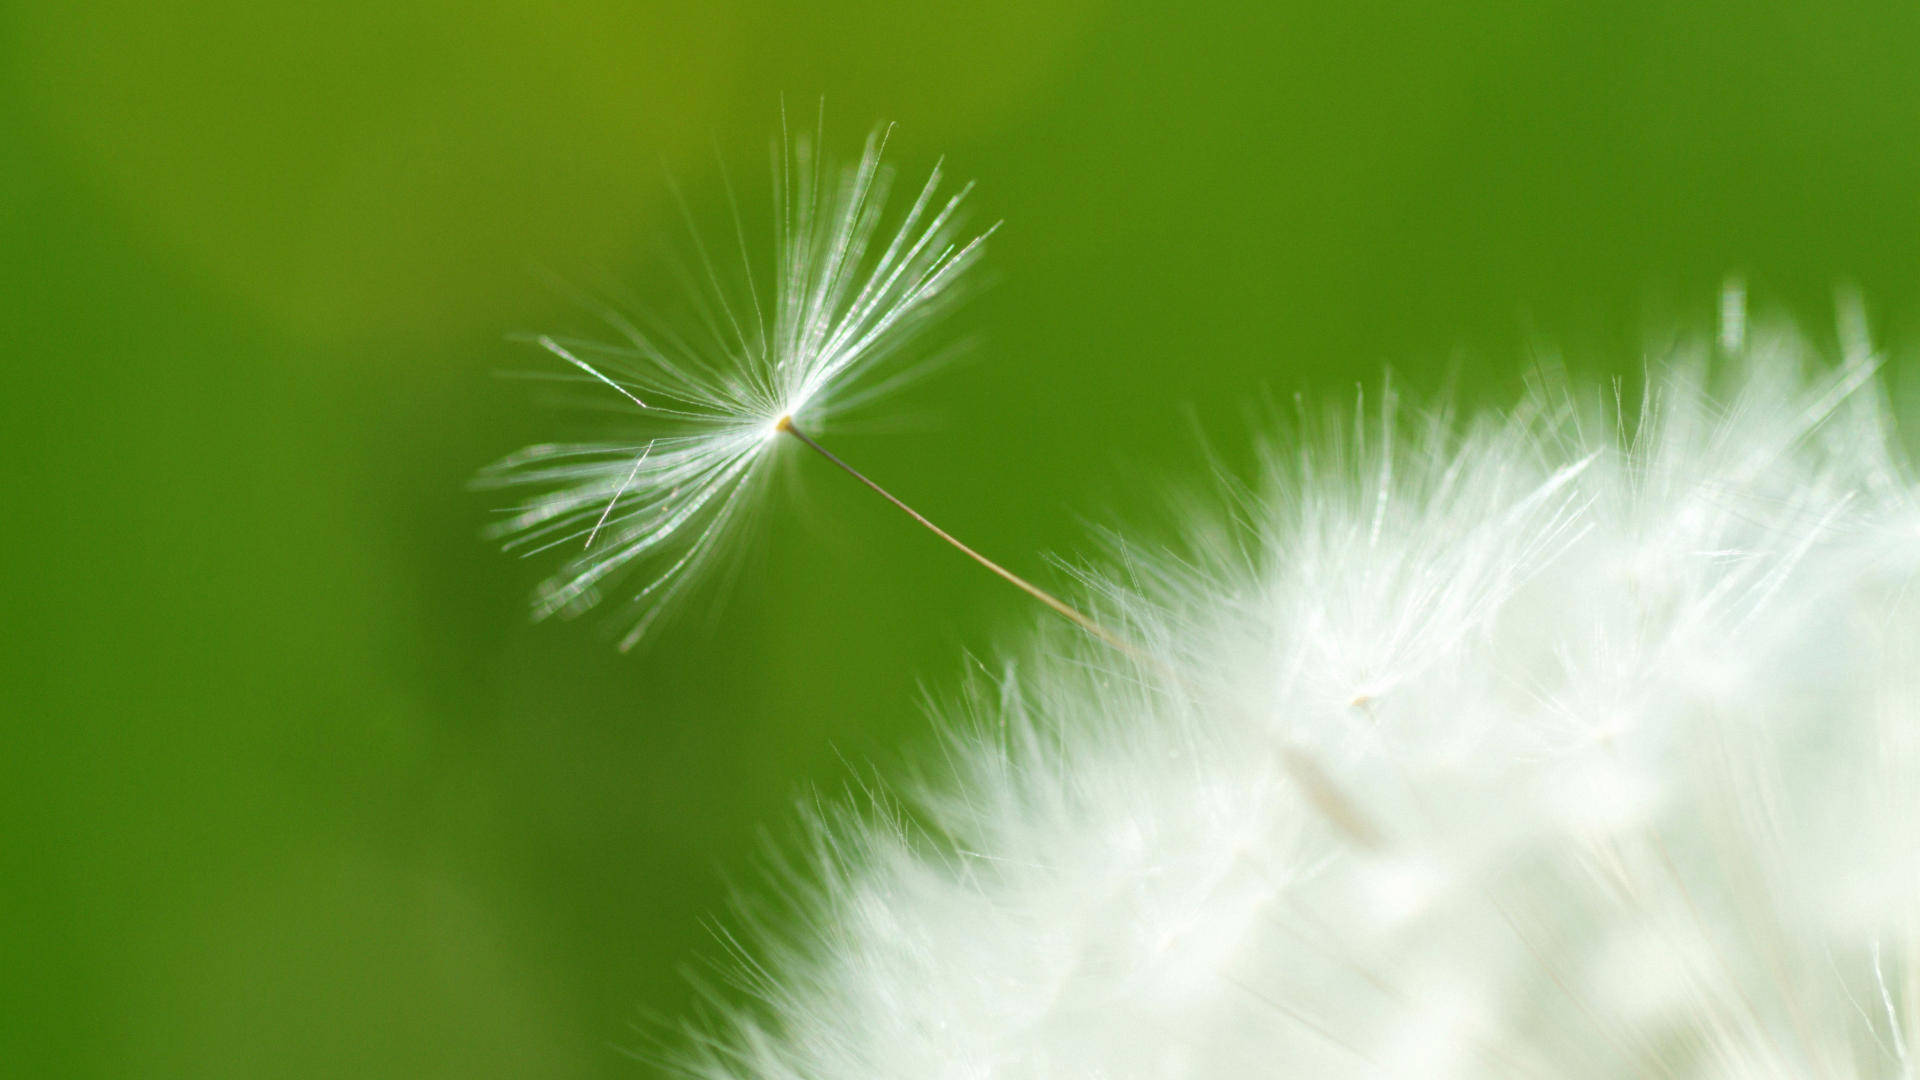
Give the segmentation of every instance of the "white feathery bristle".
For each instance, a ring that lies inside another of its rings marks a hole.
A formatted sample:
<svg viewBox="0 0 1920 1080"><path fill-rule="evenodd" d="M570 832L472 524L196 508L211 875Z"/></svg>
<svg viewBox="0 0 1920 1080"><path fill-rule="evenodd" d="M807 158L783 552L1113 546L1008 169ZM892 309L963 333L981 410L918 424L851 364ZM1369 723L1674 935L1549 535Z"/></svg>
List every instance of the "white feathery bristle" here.
<svg viewBox="0 0 1920 1080"><path fill-rule="evenodd" d="M818 133L787 136L778 154L773 197L776 244L769 273L754 265L736 205L730 257L717 257L694 235L695 318L687 325L651 325L635 315L601 311L617 342L540 337L539 343L620 410L607 441L530 445L482 471L476 487L530 489L529 499L489 531L514 551L565 551L565 563L536 591L535 615L577 614L630 587L625 646L632 646L713 559L749 513L782 421L824 421L895 386L898 377L869 378L876 367L893 358L958 294L956 283L981 252L986 233L964 235L958 218L969 187L947 192L937 165L905 208L891 204L893 169L882 161L888 128L874 130L855 164L832 166L817 149Z"/></svg>
<svg viewBox="0 0 1920 1080"><path fill-rule="evenodd" d="M951 714L954 775L925 786L912 813L846 811L817 826L802 930L767 919L745 983L756 999L698 1037L684 1067L711 1080L1252 1077L1913 1078L1920 1007L1920 500L1894 448L1864 343L1825 363L1794 335L1748 331L1692 347L1656 366L1641 406L1543 377L1515 411L1466 424L1385 404L1361 424L1310 425L1269 455L1265 485L1189 527L1186 547L1159 555L1131 547L1097 598L1137 655L1054 636ZM1326 792L1302 783L1299 760L1311 761Z"/></svg>

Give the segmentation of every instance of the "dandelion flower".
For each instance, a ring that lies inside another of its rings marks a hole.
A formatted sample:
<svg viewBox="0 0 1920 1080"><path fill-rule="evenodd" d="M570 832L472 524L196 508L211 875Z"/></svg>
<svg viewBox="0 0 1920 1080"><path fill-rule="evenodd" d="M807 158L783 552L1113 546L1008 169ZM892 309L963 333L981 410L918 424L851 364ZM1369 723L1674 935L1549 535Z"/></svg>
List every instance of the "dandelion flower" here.
<svg viewBox="0 0 1920 1080"><path fill-rule="evenodd" d="M773 198L776 241L770 274L757 271L736 204L734 214L738 258L715 259L696 237L694 324L659 328L610 311L604 314L619 340L598 342L542 337L538 343L604 392L621 411L620 429L609 441L541 444L523 449L484 470L476 485L530 491L527 500L491 531L511 548L530 553L557 548L568 551L562 567L536 590L536 615L579 614L625 588L630 605L624 646L631 646L720 553L751 513L775 442L786 433L825 453L799 426L825 420L890 388L896 379L880 374L958 294L962 276L979 258L987 232L968 234L960 223L967 187L948 192L938 166L902 208L893 197L894 171L883 159L887 129L870 134L857 162L836 168L818 150L818 134L787 137L776 170Z"/></svg>
<svg viewBox="0 0 1920 1080"><path fill-rule="evenodd" d="M1050 636L947 713L953 774L918 786L910 814L892 804L826 815L799 879L805 918L748 918L763 943L742 966L752 1004L729 1006L678 1063L693 1075L734 1080L1256 1077L1913 1078L1920 1030L1920 502L1886 425L1870 350L1854 335L1836 363L1786 333L1738 332L1660 362L1639 407L1542 377L1520 408L1465 424L1384 404L1376 421L1301 426L1270 458L1266 484L1194 518L1176 553L1126 546L1104 593L1131 650ZM1364 844L1318 807L1284 757L1301 746L1372 827Z"/></svg>

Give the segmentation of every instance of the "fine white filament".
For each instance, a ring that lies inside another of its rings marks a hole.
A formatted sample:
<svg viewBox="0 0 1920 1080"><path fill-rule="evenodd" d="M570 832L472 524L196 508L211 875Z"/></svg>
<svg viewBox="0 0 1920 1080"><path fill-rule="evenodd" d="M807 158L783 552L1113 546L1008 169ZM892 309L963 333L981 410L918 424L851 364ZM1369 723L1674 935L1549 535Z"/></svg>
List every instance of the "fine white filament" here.
<svg viewBox="0 0 1920 1080"><path fill-rule="evenodd" d="M633 645L721 553L756 505L755 493L784 420L825 421L892 387L903 373L872 379L872 369L895 357L957 295L959 280L980 253L986 234L963 234L959 218L968 187L946 194L938 166L903 207L892 198L894 172L883 160L887 128L871 134L857 162L834 167L818 149L819 134L788 135L777 152L772 213L777 240L770 267L755 265L737 206L731 256L714 256L696 235L690 275L696 316L688 325L652 325L608 309L601 312L616 341L539 338L539 344L602 392L621 410L611 438L530 446L483 470L475 485L529 491L525 502L489 531L515 551L565 551L562 567L537 588L535 615L579 614L611 595L626 602L624 647Z"/></svg>

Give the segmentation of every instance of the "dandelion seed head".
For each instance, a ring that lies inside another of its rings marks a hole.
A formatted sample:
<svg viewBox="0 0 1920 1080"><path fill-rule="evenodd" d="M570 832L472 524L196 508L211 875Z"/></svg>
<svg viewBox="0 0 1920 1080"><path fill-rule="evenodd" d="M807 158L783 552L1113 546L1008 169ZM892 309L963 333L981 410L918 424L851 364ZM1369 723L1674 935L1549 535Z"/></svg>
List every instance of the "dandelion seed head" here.
<svg viewBox="0 0 1920 1080"><path fill-rule="evenodd" d="M1915 487L1889 432L1866 345L1823 359L1803 339L1744 320L1739 333L1702 340L1653 366L1642 401L1542 378L1517 408L1475 420L1376 400L1359 422L1301 418L1268 455L1263 482L1186 506L1186 541L1165 550L1124 544L1094 600L1138 656L1083 639L1047 638L942 713L952 771L908 793L917 810L837 811L815 824L810 867L796 879L809 920L760 925L750 1004L729 1003L683 1061L693 1075L718 1079L1380 1077L1724 1080L1912 1078L1920 1015L1920 551L1913 538ZM1305 754L1378 835L1357 844L1290 766Z"/></svg>
<svg viewBox="0 0 1920 1080"><path fill-rule="evenodd" d="M600 440L532 445L482 471L476 486L524 492L524 501L489 531L510 549L532 555L561 552L562 565L536 591L535 615L575 615L613 598L625 601L626 647L636 643L703 573L714 565L753 516L776 437L791 423L827 424L891 391L915 371L908 365L886 373L963 289L963 275L978 259L988 231L967 233L961 219L969 187L952 188L937 165L909 198L896 197L894 168L884 159L888 128L874 130L857 159L841 166L825 158L818 128L812 133L785 133L776 152L772 198L773 250L759 261L729 179L725 185L731 216L730 236L709 244L682 202L694 249L682 272L690 316L677 324L593 303L611 335L601 340L542 336L537 343L616 410Z"/></svg>

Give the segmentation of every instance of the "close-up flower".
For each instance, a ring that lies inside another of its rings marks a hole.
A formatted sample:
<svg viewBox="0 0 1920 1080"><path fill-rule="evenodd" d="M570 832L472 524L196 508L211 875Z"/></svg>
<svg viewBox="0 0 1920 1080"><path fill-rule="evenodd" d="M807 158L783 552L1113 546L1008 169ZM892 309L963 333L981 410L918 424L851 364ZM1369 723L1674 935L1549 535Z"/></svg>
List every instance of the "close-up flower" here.
<svg viewBox="0 0 1920 1080"><path fill-rule="evenodd" d="M678 1059L691 1074L717 1078L1046 1077L1909 1077L1920 1023L1920 596L1920 493L1894 446L1865 342L1835 362L1784 330L1727 352L1696 342L1651 360L1647 385L1624 399L1546 378L1516 407L1468 421L1403 409L1275 442L1259 485L1193 514L1175 551L1126 547L1099 586L1139 652L1048 635L937 713L952 777L814 817L807 865L789 875L806 916L799 930L768 923L735 963L754 1000L696 1034ZM1283 763L1306 746L1367 832L1329 813Z"/></svg>
<svg viewBox="0 0 1920 1080"><path fill-rule="evenodd" d="M743 0L25 2L0 13L0 322L15 345L0 420L10 533L0 720L0 952L16 991L0 1010L0 1059L10 1075L98 1080L519 1080L1920 1080L1920 312L1920 17L1900 2L1320 5L1293 0L977 0L964 6Z"/></svg>

